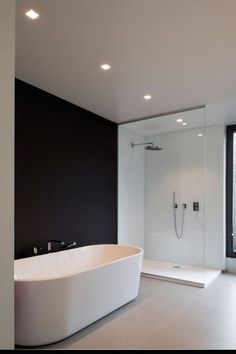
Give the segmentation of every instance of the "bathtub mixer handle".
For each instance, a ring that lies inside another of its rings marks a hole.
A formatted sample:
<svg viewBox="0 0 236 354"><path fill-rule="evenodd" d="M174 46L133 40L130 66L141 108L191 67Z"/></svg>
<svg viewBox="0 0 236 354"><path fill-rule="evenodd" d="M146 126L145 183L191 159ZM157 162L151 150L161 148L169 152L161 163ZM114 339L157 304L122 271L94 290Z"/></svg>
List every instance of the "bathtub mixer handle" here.
<svg viewBox="0 0 236 354"><path fill-rule="evenodd" d="M64 241L54 240L49 240L47 243L47 248L48 252L51 252L52 248L52 243L58 243L62 246L66 245L65 244L65 242Z"/></svg>
<svg viewBox="0 0 236 354"><path fill-rule="evenodd" d="M41 252L42 248L38 246L33 246L33 251L34 255L37 255L39 252L40 250Z"/></svg>

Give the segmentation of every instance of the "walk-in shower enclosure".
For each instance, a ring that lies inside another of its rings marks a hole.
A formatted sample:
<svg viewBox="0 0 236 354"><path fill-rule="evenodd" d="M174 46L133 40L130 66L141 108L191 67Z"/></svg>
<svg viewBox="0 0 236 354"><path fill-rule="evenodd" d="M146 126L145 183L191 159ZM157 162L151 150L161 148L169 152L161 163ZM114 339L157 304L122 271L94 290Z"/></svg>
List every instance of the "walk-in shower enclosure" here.
<svg viewBox="0 0 236 354"><path fill-rule="evenodd" d="M118 199L118 243L123 244L135 245L144 249L143 275L154 276L159 278L183 282L198 286L204 286L206 281L205 262L205 107L119 125L119 158ZM207 276L211 275L210 268Z"/></svg>

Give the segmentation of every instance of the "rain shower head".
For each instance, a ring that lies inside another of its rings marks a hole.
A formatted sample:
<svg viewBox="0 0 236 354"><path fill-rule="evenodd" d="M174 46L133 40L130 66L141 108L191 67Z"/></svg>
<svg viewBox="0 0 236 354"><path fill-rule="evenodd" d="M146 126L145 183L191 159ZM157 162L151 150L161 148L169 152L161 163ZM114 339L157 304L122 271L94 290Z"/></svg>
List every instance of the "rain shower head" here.
<svg viewBox="0 0 236 354"><path fill-rule="evenodd" d="M151 151L159 151L163 149L159 146L158 145L154 146L155 145L151 146L153 145L149 145L145 147L146 150Z"/></svg>
<svg viewBox="0 0 236 354"><path fill-rule="evenodd" d="M147 145L144 148L149 151L159 151L163 149L161 147L157 145L155 146L153 142L141 143L133 143L132 141L131 146L132 148L137 145Z"/></svg>

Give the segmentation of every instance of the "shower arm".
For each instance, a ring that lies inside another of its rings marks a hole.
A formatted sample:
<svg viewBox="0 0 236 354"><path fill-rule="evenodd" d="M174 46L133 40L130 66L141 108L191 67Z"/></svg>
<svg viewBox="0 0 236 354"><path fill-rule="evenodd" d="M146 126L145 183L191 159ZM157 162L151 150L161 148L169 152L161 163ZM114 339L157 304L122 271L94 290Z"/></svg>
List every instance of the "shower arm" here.
<svg viewBox="0 0 236 354"><path fill-rule="evenodd" d="M137 145L152 145L154 148L154 143L153 142L141 143L133 143L132 141L131 146L132 147L133 147Z"/></svg>

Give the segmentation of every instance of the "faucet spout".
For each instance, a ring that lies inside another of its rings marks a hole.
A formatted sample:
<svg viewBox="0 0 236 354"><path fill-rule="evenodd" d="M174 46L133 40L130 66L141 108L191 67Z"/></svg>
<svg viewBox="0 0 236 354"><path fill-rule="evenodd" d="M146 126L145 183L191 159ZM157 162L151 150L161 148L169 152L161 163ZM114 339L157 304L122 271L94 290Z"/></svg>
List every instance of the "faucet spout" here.
<svg viewBox="0 0 236 354"><path fill-rule="evenodd" d="M66 249L71 247L76 246L77 242L75 241L72 242L68 244L67 245L65 241L55 240L49 240L47 244L47 248L48 252L52 252L52 248L53 248L52 246L54 243L59 244L59 250Z"/></svg>
<svg viewBox="0 0 236 354"><path fill-rule="evenodd" d="M63 245L62 246L61 248L63 249L72 247L77 245L77 242L75 241L71 243L66 245L67 244Z"/></svg>

